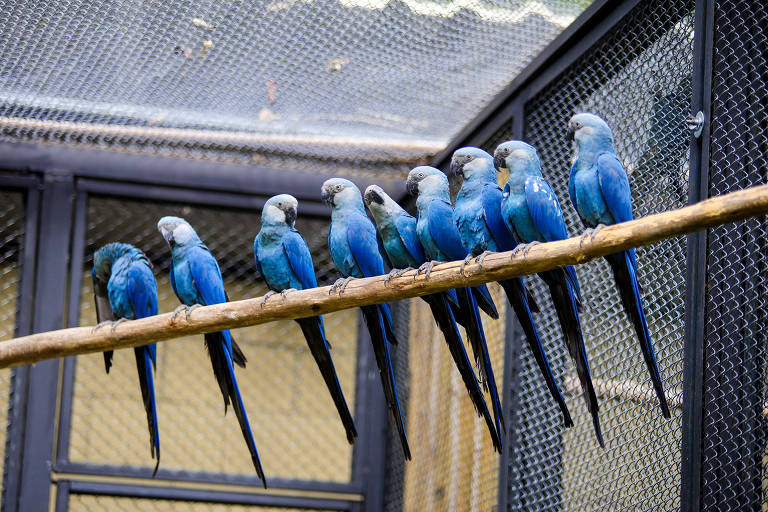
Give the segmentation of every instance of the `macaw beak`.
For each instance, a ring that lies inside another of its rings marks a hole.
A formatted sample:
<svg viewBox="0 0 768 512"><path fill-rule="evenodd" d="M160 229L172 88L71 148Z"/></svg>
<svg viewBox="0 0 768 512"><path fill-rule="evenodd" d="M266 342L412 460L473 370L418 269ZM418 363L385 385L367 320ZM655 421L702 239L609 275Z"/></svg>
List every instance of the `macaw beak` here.
<svg viewBox="0 0 768 512"><path fill-rule="evenodd" d="M506 159L499 154L495 154L494 157L494 165L497 170L499 170L507 167L506 160Z"/></svg>
<svg viewBox="0 0 768 512"><path fill-rule="evenodd" d="M284 211L285 217L285 221L287 225L292 226L293 226L296 220L297 216L297 208L291 207Z"/></svg>
<svg viewBox="0 0 768 512"><path fill-rule="evenodd" d="M573 126L574 125L569 124L567 132L566 137L569 142L573 142L575 138L575 130Z"/></svg>
<svg viewBox="0 0 768 512"><path fill-rule="evenodd" d="M160 229L162 235L165 240L169 245L173 245L174 243L173 231L168 230L165 226Z"/></svg>
<svg viewBox="0 0 768 512"><path fill-rule="evenodd" d="M418 196L419 188L419 181L414 178L408 177L406 184L406 188L408 193L413 196Z"/></svg>
<svg viewBox="0 0 768 512"><path fill-rule="evenodd" d="M463 179L463 163L458 162L456 159L452 159L450 167L450 177L457 178L455 177L461 176Z"/></svg>
<svg viewBox="0 0 768 512"><path fill-rule="evenodd" d="M329 206L334 207L335 205L333 201L333 194L328 191L324 186L321 190L321 198L322 202Z"/></svg>
<svg viewBox="0 0 768 512"><path fill-rule="evenodd" d="M365 202L369 205L375 203L380 205L384 205L384 200L375 188L370 187L365 191L364 198Z"/></svg>

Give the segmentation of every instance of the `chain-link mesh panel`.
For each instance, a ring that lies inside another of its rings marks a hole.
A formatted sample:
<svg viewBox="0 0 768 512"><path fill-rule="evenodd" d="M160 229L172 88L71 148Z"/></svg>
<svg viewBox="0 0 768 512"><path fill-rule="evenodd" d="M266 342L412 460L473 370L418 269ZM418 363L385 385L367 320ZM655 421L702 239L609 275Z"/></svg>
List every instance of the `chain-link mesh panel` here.
<svg viewBox="0 0 768 512"><path fill-rule="evenodd" d="M545 46L591 2L587 0L518 0L462 2L427 0L272 0L254 5L231 1L174 2L3 0L0 6L5 21L0 28L0 133L8 138L165 153L202 158L219 158L291 166L332 164L331 157L353 160L347 168L415 159L436 153Z"/></svg>
<svg viewBox="0 0 768 512"><path fill-rule="evenodd" d="M68 506L69 512L132 512L136 511L149 512L306 512L310 509L284 508L226 504L155 499L72 494L69 499ZM313 512L325 512L321 509L311 509Z"/></svg>
<svg viewBox="0 0 768 512"><path fill-rule="evenodd" d="M711 229L708 234L704 405L701 497L703 510L764 510L768 507L766 462L768 455L766 448L766 377L768 318L766 311L768 307L768 221L762 217ZM715 2L709 193L715 195L765 183L768 178L768 124L765 107L768 103L768 6L763 2L742 2L722 0Z"/></svg>
<svg viewBox="0 0 768 512"><path fill-rule="evenodd" d="M236 373L266 476L344 482L350 481L352 451L332 401L298 326L288 320L232 331L249 360L247 368ZM170 252L155 226L158 219L165 215L181 215L189 221L218 260L231 301L261 295L267 288L256 276L252 245L260 224L260 215L178 205L91 198L89 202L86 257L81 304L81 325L92 325L96 321L90 272L92 253L105 243L115 241L129 242L144 250L153 263L158 282L159 311L172 311L179 303L169 284ZM192 336L158 345L156 384L163 469L253 474L252 463L233 412L226 415L201 336ZM101 354L77 357L69 454L72 461L118 465L151 466L146 424L132 350L117 351L109 376L105 372ZM357 350L357 313L352 310L326 315L325 321L339 378L350 408L354 411ZM327 222L299 219L296 227L305 235L314 257L319 281L324 285L336 276L326 250Z"/></svg>
<svg viewBox="0 0 768 512"><path fill-rule="evenodd" d="M396 439L390 439L389 472L385 494L385 510L389 512L432 510L492 510L497 503L498 458L493 449L485 422L478 417L459 374L448 351L442 334L437 327L429 309L420 299L411 299L407 327L399 326L408 336L408 345L398 348L396 375L398 390L404 389L406 397L401 397L401 404L406 412L406 426L413 457L412 461L404 463L400 447ZM505 298L499 286L494 283L488 286L500 312L500 320L494 320L484 317L483 322L497 383L501 383L503 373L505 329ZM473 354L467 345L468 354Z"/></svg>
<svg viewBox="0 0 768 512"><path fill-rule="evenodd" d="M674 509L679 506L682 360L685 274L685 238L670 239L638 251L639 276L650 331L673 418L665 421L655 398L636 335L622 307L610 269L603 260L576 267L586 304L581 319L594 382L600 404L600 417L607 448L598 446L572 363L562 340L563 336L546 287L537 276L527 280L543 311L535 318L553 368L568 393L566 397L576 425L566 430L525 341L518 340L522 358L519 375L512 376L513 426L507 444L509 460L508 505L510 510ZM589 111L602 115L613 128L618 155L627 168L634 199L634 212L637 217L682 206L687 202L689 136L684 123L691 95L693 24L692 2L650 2L642 2L624 20L526 105L526 140L538 148L545 176L559 196L571 235L584 230L568 198L567 184L573 153L565 138L566 121L576 112Z"/></svg>
<svg viewBox="0 0 768 512"><path fill-rule="evenodd" d="M16 324L18 284L21 272L21 267L24 232L24 226L23 222L24 214L23 193L0 191L0 340L10 339L14 336ZM7 432L9 425L9 411L13 380L11 369L1 369L0 374L0 464L3 468L2 476L4 481Z"/></svg>

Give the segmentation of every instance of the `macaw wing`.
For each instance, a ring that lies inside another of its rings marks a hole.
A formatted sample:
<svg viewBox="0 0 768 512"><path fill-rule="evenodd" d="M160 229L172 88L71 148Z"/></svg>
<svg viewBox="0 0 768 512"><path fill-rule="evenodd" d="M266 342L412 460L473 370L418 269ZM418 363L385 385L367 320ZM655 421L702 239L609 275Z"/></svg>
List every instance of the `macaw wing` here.
<svg viewBox="0 0 768 512"><path fill-rule="evenodd" d="M489 184L482 188L482 195L483 217L486 225L500 250L505 251L513 249L518 244L504 223L501 211L502 190L495 184Z"/></svg>
<svg viewBox="0 0 768 512"><path fill-rule="evenodd" d="M260 262L258 254L258 243L261 233L259 233L254 239L253 249L254 253L254 261L257 271L262 279L266 281Z"/></svg>
<svg viewBox="0 0 768 512"><path fill-rule="evenodd" d="M226 302L227 299L220 270L212 254L202 247L196 247L189 250L187 257L190 272L199 296L202 305L208 305Z"/></svg>
<svg viewBox="0 0 768 512"><path fill-rule="evenodd" d="M378 250L382 258L385 268L391 269L395 268L390 259L388 255L384 246L383 239L377 229L376 231L376 237Z"/></svg>
<svg viewBox="0 0 768 512"><path fill-rule="evenodd" d="M132 284L127 289L127 296L133 310L134 318L143 318L158 314L157 284L153 274L148 266L141 266L134 264L129 269L128 274ZM156 364L156 344L150 344L145 347L148 349L153 364Z"/></svg>
<svg viewBox="0 0 768 512"><path fill-rule="evenodd" d="M610 153L604 153L597 157L596 163L599 182L602 196L609 211L617 223L624 222L632 220L632 204L631 193L628 178L624 167L615 155Z"/></svg>
<svg viewBox="0 0 768 512"><path fill-rule="evenodd" d="M526 202L531 217L536 228L547 242L567 239L567 232L561 208L558 199L551 187L543 178L536 176L531 176L526 179L524 187Z"/></svg>
<svg viewBox="0 0 768 512"><path fill-rule="evenodd" d="M302 286L302 289L317 288L317 282L311 255L309 248L305 241L298 231L294 230L289 230L283 238L283 250L295 275Z"/></svg>
<svg viewBox="0 0 768 512"><path fill-rule="evenodd" d="M361 214L351 215L348 220L347 238L348 244L352 257L364 276L367 277L375 276L384 274L383 260L378 245L375 228L369 219Z"/></svg>
<svg viewBox="0 0 768 512"><path fill-rule="evenodd" d="M581 215L579 211L576 191L575 190L575 182L574 177L576 170L576 163L574 163L570 171L569 176L569 181L568 186L569 196L573 207L582 222L582 225L586 228L590 227Z"/></svg>
<svg viewBox="0 0 768 512"><path fill-rule="evenodd" d="M422 263L426 260L426 256L419 240L416 228L416 219L407 214L401 214L396 218L395 223L400 239L414 261Z"/></svg>
<svg viewBox="0 0 768 512"><path fill-rule="evenodd" d="M174 268L173 261L172 258L170 263L169 270L169 274L170 284L172 289L174 293L177 297L179 296L176 287L175 283Z"/></svg>
<svg viewBox="0 0 768 512"><path fill-rule="evenodd" d="M466 256L468 251L463 245L458 231L455 224L451 221L453 213L453 209L449 203L441 200L433 200L430 204L427 211L429 232L439 249L444 253L452 260L461 260Z"/></svg>

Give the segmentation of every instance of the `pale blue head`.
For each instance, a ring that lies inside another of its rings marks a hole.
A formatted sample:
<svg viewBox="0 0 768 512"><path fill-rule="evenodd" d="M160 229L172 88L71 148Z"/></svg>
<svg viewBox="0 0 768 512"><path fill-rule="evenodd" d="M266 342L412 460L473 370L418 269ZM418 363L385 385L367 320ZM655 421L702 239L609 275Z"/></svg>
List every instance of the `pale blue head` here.
<svg viewBox="0 0 768 512"><path fill-rule="evenodd" d="M321 195L322 201L335 209L354 208L364 211L362 199L360 191L356 185L349 180L341 178L332 178L325 181L321 188Z"/></svg>
<svg viewBox="0 0 768 512"><path fill-rule="evenodd" d="M464 147L454 151L451 161L450 173L454 177L462 176L466 181L477 180L496 182L496 170L493 163L493 157L482 149L474 147Z"/></svg>
<svg viewBox="0 0 768 512"><path fill-rule="evenodd" d="M389 219L391 219L404 212L403 208L386 193L382 188L377 185L371 185L365 189L364 198L365 203L377 223Z"/></svg>
<svg viewBox="0 0 768 512"><path fill-rule="evenodd" d="M199 242L199 238L194 230L188 222L180 217L167 216L162 218L158 221L157 228L171 248L178 245L181 246L191 243Z"/></svg>
<svg viewBox="0 0 768 512"><path fill-rule="evenodd" d="M262 210L262 224L267 225L279 225L284 224L291 228L294 227L295 221L297 216L298 202L296 198L288 194L282 194L271 197L267 200Z"/></svg>
<svg viewBox="0 0 768 512"><path fill-rule="evenodd" d="M614 144L612 131L606 122L597 115L589 113L580 113L573 116L569 121L567 137L571 141L575 140L578 146L580 152L591 153L601 151L614 151Z"/></svg>
<svg viewBox="0 0 768 512"><path fill-rule="evenodd" d="M516 175L528 175L541 176L541 164L536 149L532 146L522 141L517 140L505 141L497 147L494 153L494 163L497 169L508 168L510 173L510 179Z"/></svg>
<svg viewBox="0 0 768 512"><path fill-rule="evenodd" d="M411 170L407 179L407 189L410 194L416 196L430 196L449 201L449 186L447 176L437 168L429 166L418 166Z"/></svg>

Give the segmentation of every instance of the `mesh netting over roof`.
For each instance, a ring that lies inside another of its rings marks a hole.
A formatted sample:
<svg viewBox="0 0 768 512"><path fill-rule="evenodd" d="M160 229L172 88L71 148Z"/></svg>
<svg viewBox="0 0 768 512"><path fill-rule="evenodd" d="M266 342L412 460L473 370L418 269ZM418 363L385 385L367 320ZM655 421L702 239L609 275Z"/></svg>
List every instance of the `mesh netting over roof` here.
<svg viewBox="0 0 768 512"><path fill-rule="evenodd" d="M254 3L231 0L166 2L95 0L0 0L0 126L5 136L32 138L30 133L71 131L111 133L116 139L139 135L134 131L114 131L116 125L151 128L142 136L159 140L196 138L200 129L210 137L237 141L248 135L251 145L290 154L334 155L326 146L382 147L388 159L413 160L437 152L548 43L588 5L590 0L268 0Z"/></svg>

